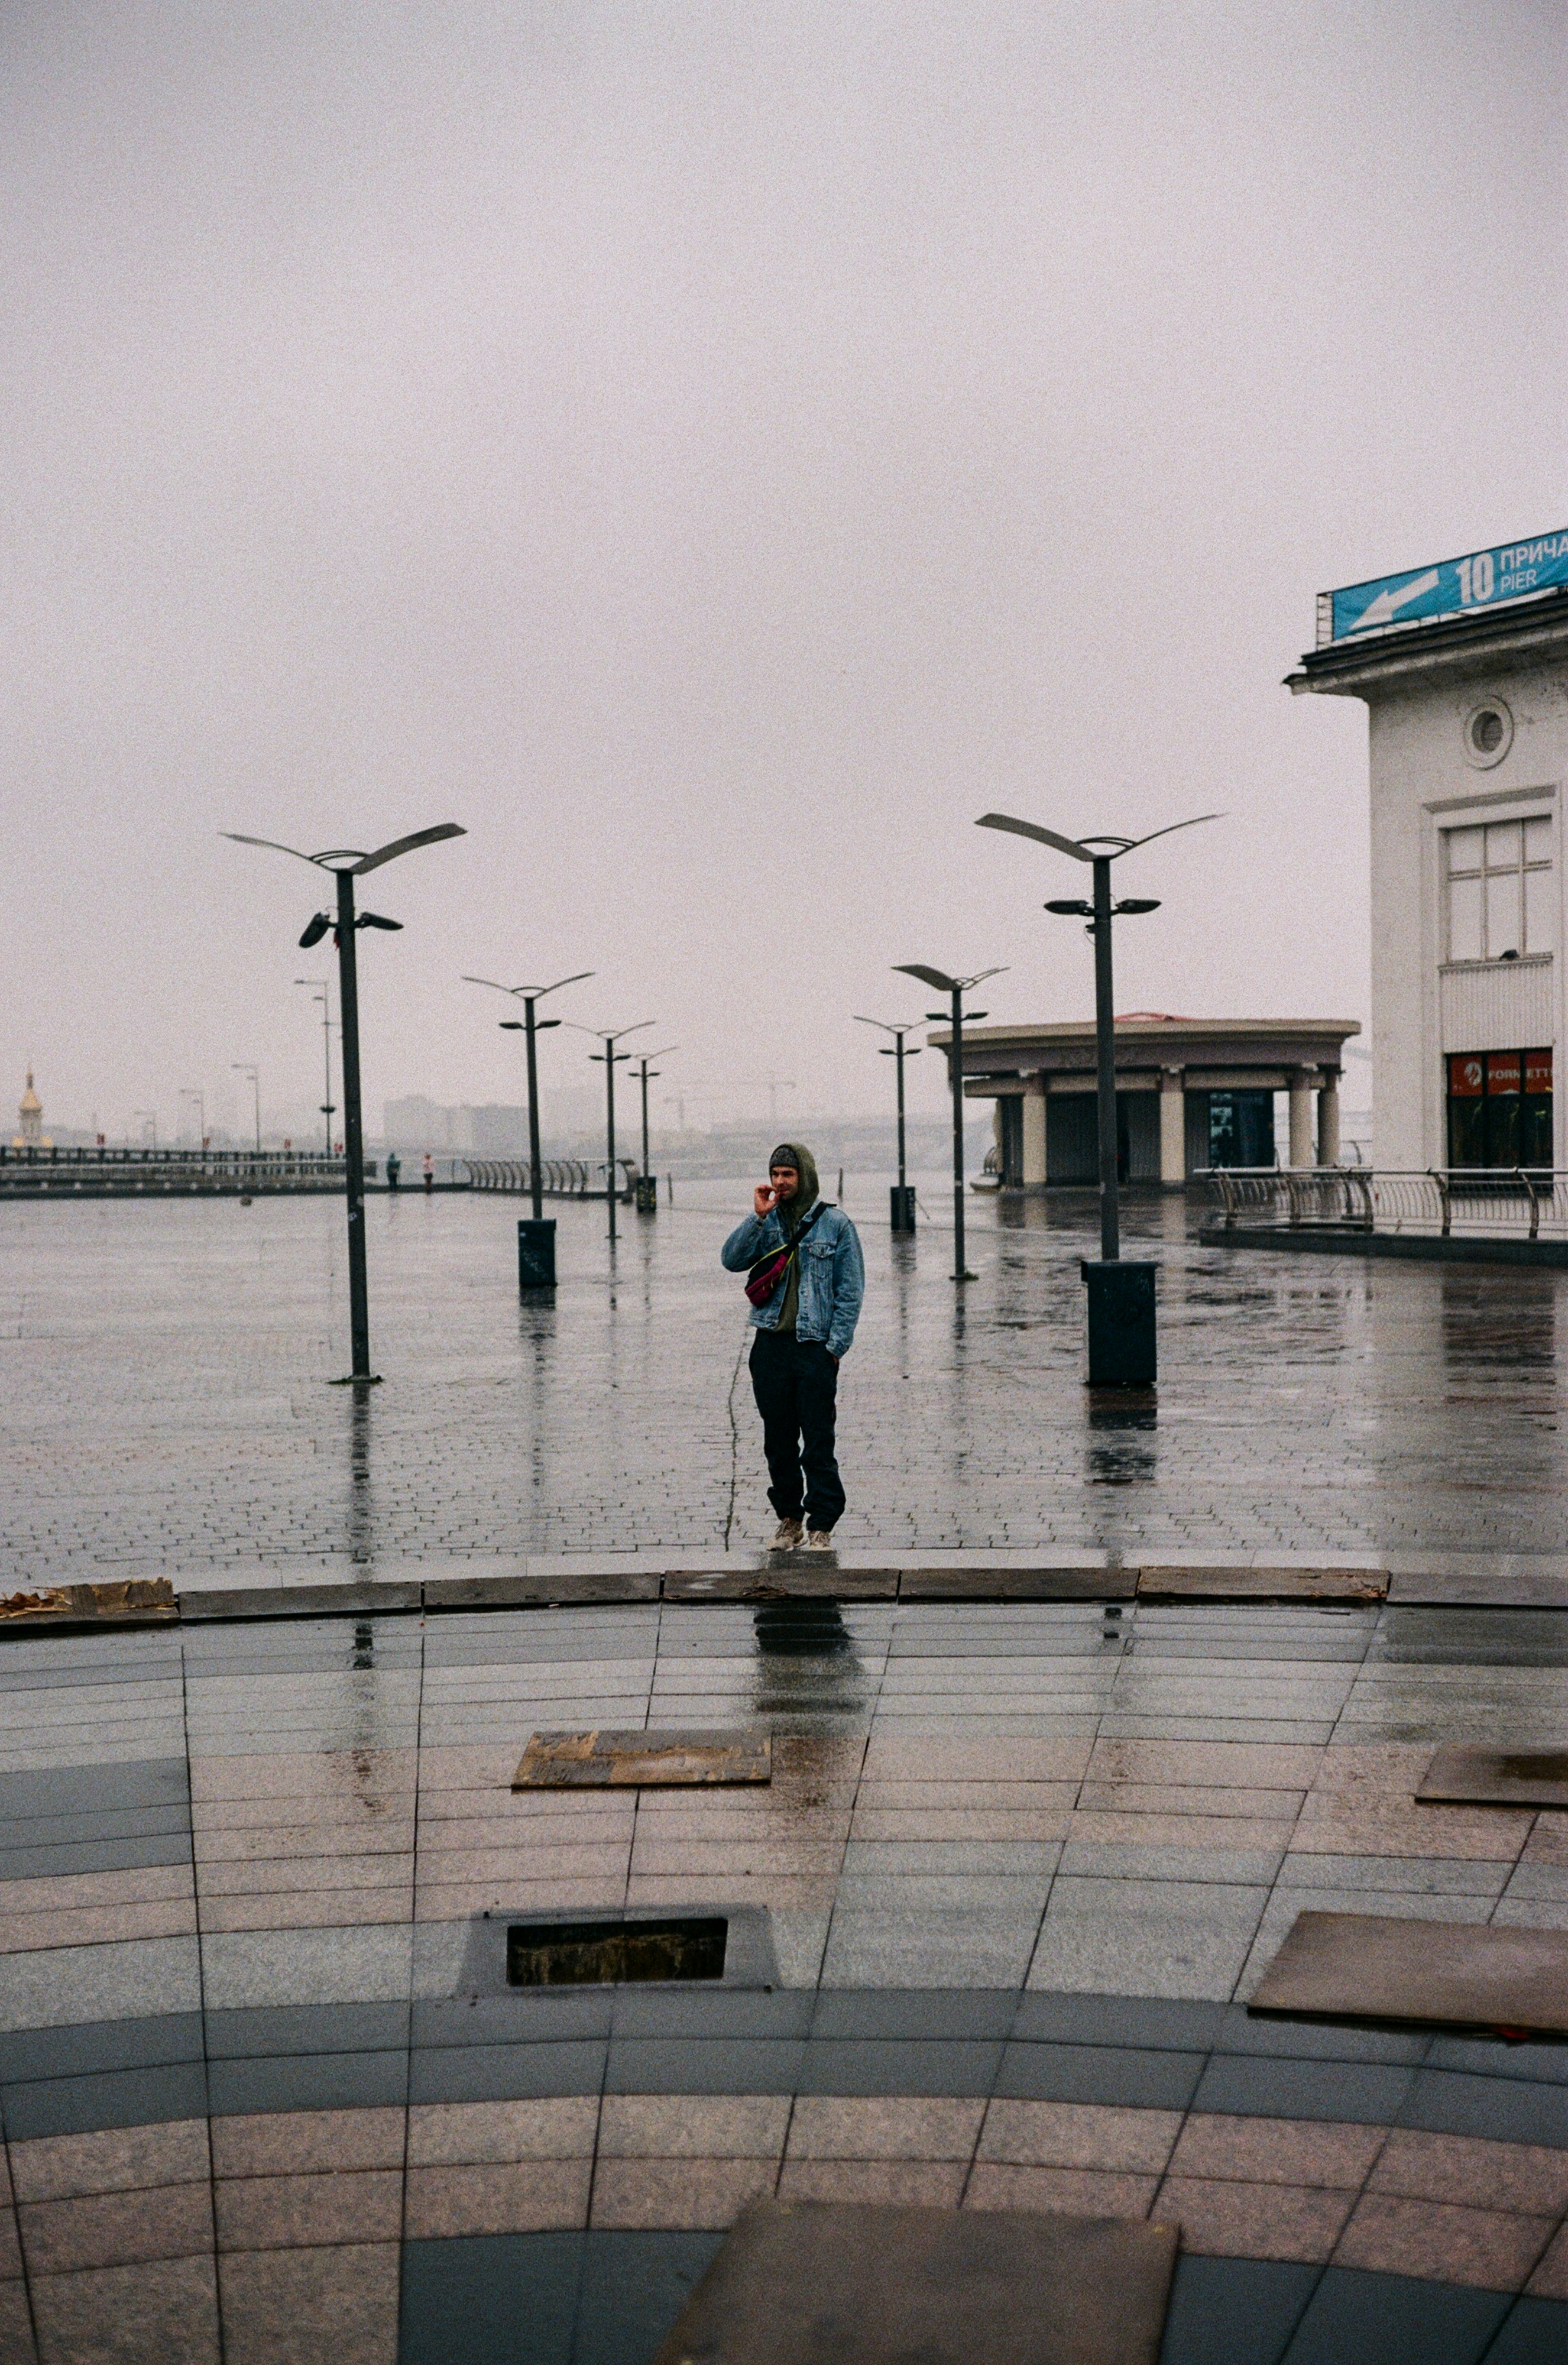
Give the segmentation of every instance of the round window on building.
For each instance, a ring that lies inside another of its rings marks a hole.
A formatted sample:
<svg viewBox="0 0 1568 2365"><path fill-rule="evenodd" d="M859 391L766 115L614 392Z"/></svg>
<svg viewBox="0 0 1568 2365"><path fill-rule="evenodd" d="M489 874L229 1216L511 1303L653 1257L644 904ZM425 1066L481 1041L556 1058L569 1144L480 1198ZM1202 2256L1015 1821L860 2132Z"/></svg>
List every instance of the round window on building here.
<svg viewBox="0 0 1568 2365"><path fill-rule="evenodd" d="M1506 704L1497 700L1488 700L1473 708L1466 717L1464 726L1464 746L1467 758L1476 768L1487 768L1500 762L1508 752L1513 737L1513 718Z"/></svg>

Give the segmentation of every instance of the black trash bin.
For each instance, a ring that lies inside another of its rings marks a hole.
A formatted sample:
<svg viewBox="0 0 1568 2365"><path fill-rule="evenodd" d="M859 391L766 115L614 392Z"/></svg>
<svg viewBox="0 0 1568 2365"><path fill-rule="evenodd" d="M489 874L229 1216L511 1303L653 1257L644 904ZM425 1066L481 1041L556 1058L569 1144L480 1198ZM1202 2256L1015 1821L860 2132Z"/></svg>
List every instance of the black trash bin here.
<svg viewBox="0 0 1568 2365"><path fill-rule="evenodd" d="M1157 1373L1155 1264L1152 1261L1093 1261L1084 1259L1080 1265L1088 1294L1088 1384L1092 1386L1148 1386L1155 1384Z"/></svg>
<svg viewBox="0 0 1568 2365"><path fill-rule="evenodd" d="M555 1220L550 1218L533 1219L519 1219L518 1230L520 1287L521 1291L554 1287L556 1279L555 1261Z"/></svg>
<svg viewBox="0 0 1568 2365"><path fill-rule="evenodd" d="M895 1233L912 1234L916 1230L915 1185L892 1185L890 1190L890 1228Z"/></svg>
<svg viewBox="0 0 1568 2365"><path fill-rule="evenodd" d="M636 1176L634 1183L634 1205L636 1214L655 1215L657 1210L657 1195L656 1176L651 1173L641 1173Z"/></svg>

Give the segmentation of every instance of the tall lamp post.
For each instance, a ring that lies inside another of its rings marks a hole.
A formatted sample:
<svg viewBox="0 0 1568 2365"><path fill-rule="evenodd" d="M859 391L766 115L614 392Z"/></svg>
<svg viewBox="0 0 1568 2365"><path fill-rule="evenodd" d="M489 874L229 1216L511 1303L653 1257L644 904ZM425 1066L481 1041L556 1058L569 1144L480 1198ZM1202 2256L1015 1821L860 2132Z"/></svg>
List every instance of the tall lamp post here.
<svg viewBox="0 0 1568 2365"><path fill-rule="evenodd" d="M1218 818L1216 814L1196 816L1137 839L1109 834L1076 839L1014 816L990 813L977 825L1019 835L1092 867L1092 899L1050 899L1044 907L1055 914L1085 917L1094 947L1095 967L1098 1154L1102 1253L1098 1265L1085 1259L1081 1266L1089 1295L1089 1384L1152 1385L1158 1373L1153 1261L1120 1260L1117 1119L1114 1059L1112 933L1114 917L1145 914L1159 908L1159 899L1135 898L1112 901L1112 862L1159 837Z"/></svg>
<svg viewBox="0 0 1568 2365"><path fill-rule="evenodd" d="M312 995L312 1001L323 1008L324 1101L319 1110L324 1118L326 1156L330 1159L332 1151L331 1118L335 1105L331 1103L330 980L295 979L296 986L309 986L318 989Z"/></svg>
<svg viewBox="0 0 1568 2365"><path fill-rule="evenodd" d="M965 1189L963 1140L963 995L988 978L1003 972L1003 967L994 967L962 980L921 964L893 965L898 973L909 974L950 995L951 1013L927 1013L934 1021L951 1025L950 1078L953 1111L953 1154L956 1249L954 1280L961 1283L976 1276L967 1269L965 1244ZM967 1014L971 1022L984 1017L987 1013L972 1011Z"/></svg>
<svg viewBox="0 0 1568 2365"><path fill-rule="evenodd" d="M579 1026L577 1022L569 1022L577 1030L591 1034L604 1044L603 1051L589 1055L596 1061L602 1061L606 1068L607 1103L607 1195L609 1216L609 1238L613 1245L617 1236L617 1220L614 1080L614 1065L631 1060L633 1055L617 1051L615 1046L626 1036L652 1026L657 1021L648 1020L617 1030L599 1030Z"/></svg>
<svg viewBox="0 0 1568 2365"><path fill-rule="evenodd" d="M259 1104L259 1072L256 1065L241 1062L231 1062L231 1070L247 1074L252 1082L253 1094L254 1140L255 1152L259 1158L261 1149L261 1135Z"/></svg>
<svg viewBox="0 0 1568 2365"><path fill-rule="evenodd" d="M465 974L463 981L484 985L522 1001L525 1019L498 1022L504 1031L525 1031L527 1061L532 1216L535 1223L543 1221L543 1193L539 1102L536 1059L536 1033L561 1025L559 1019L536 1019L536 1003L548 994L592 976L595 972L578 972L543 987L510 986Z"/></svg>
<svg viewBox="0 0 1568 2365"><path fill-rule="evenodd" d="M466 834L460 825L449 822L407 835L371 852L339 848L311 854L239 833L221 833L232 841L286 853L335 875L336 910L314 914L299 940L301 949L311 949L331 928L338 951L342 1068L353 1382L371 1383L364 1203L364 1170L355 939L359 926L398 931L403 924L371 913L355 912L353 880L415 848Z"/></svg>
<svg viewBox="0 0 1568 2365"><path fill-rule="evenodd" d="M656 1184L650 1170L650 1138L648 1089L649 1082L657 1078L660 1072L652 1067L652 1061L679 1048L673 1043L649 1054L637 1056L641 1102L642 1160L636 1186L637 1213L656 1214Z"/></svg>
<svg viewBox="0 0 1568 2365"><path fill-rule="evenodd" d="M893 1233L914 1233L915 1227L914 1192L906 1182L906 1141L904 1059L920 1055L920 1047L906 1051L905 1037L913 1030L912 1026L899 1026L857 1015L857 1023L864 1023L894 1036L893 1048L879 1047L879 1055L896 1059L897 1141L898 1181L890 1195L890 1228Z"/></svg>

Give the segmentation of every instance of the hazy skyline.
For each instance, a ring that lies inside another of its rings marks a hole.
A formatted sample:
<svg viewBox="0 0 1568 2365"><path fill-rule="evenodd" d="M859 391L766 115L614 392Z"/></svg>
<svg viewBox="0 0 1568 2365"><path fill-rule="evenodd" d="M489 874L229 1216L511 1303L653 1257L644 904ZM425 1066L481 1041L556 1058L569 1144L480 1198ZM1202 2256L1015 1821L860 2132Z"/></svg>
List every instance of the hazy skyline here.
<svg viewBox="0 0 1568 2365"><path fill-rule="evenodd" d="M1075 829L1149 827L1215 806L1226 820L1130 860L1126 886L1165 908L1118 931L1120 1009L1366 1017L1368 918L1363 710L1284 692L1321 588L1565 523L1561 11L1543 6L1087 9L1049 5L444 7L7 8L0 21L6 455L4 761L9 962L0 1053L0 1125L33 1065L49 1119L112 1128L198 1084L219 1115L235 1059L260 1062L264 1103L314 1103L321 1042L296 939L319 896L305 869L218 835L367 845L450 817L470 834L377 874L374 903L408 925L363 947L365 1101L519 1102L522 1062L465 970L526 981L593 968L561 1014L610 1026L656 1015L669 1093L766 1113L770 1073L809 1111L880 1106L888 1067L852 1013L918 1017L924 996L889 965L1010 966L985 996L995 1017L1086 1015L1091 957L1078 927L1040 913L1070 866L972 825L992 805ZM562 1028L543 1055L547 1082L589 1083L586 1039ZM941 1062L911 1071L916 1106L937 1102Z"/></svg>

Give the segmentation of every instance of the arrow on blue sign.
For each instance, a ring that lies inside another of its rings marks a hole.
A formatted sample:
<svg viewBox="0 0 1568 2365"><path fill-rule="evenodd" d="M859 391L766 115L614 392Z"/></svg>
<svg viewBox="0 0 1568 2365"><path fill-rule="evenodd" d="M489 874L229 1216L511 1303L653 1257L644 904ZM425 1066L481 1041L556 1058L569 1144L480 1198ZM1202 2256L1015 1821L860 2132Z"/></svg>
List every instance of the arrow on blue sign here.
<svg viewBox="0 0 1568 2365"><path fill-rule="evenodd" d="M1528 600L1568 583L1568 529L1529 541L1497 546L1450 561L1339 589L1329 595L1332 640Z"/></svg>

